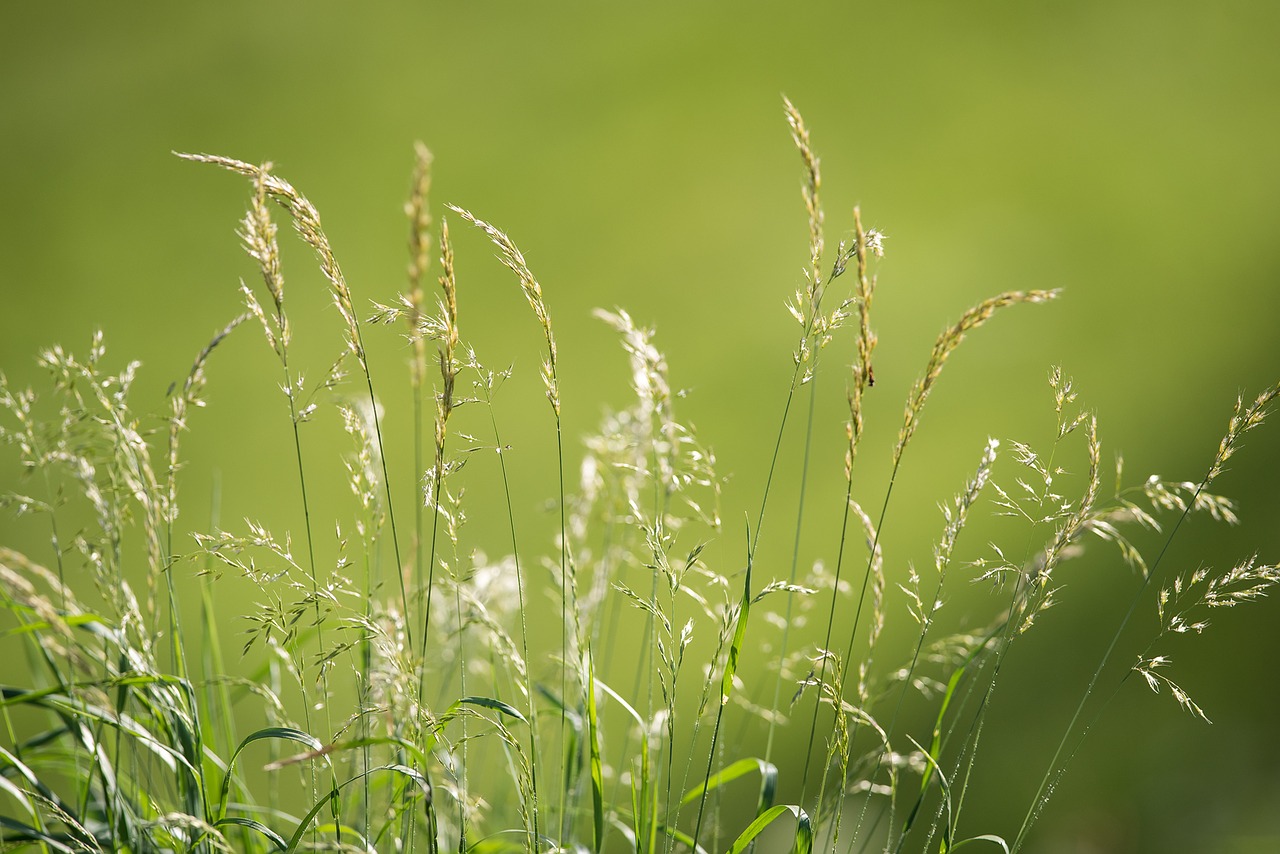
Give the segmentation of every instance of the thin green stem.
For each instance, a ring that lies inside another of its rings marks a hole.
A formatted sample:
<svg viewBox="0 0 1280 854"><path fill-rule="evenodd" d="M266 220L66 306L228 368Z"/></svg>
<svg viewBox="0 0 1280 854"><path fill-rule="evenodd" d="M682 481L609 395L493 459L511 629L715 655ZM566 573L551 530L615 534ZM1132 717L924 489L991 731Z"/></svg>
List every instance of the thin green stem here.
<svg viewBox="0 0 1280 854"><path fill-rule="evenodd" d="M557 450L557 474L558 478L561 555L560 565L561 593L561 684L560 701L562 705L560 726L561 732L561 751L560 833L562 839L567 834L569 825L569 788L567 736L568 680L569 654L568 643L568 607L570 588L568 550L568 537L565 498L563 440L560 414L557 406L555 411ZM552 377L555 382L554 366Z"/></svg>
<svg viewBox="0 0 1280 854"><path fill-rule="evenodd" d="M816 388L816 371L808 384L809 398L797 512L789 577L789 581L793 586L796 582L803 523L815 416ZM784 616L784 625L779 654L779 674L774 686L774 693L770 708L776 711L780 706L783 671L788 653L794 600L792 595L788 595ZM765 762L771 762L776 726L776 716L769 716L764 757Z"/></svg>
<svg viewBox="0 0 1280 854"><path fill-rule="evenodd" d="M1058 763L1087 702L1117 645L1122 634L1139 605L1143 594L1149 585L1176 535L1208 482L1208 476L1197 485L1196 491L1171 530L1155 560L1132 597L1129 606L1112 636L1104 653L1089 681L1085 691L1076 707L1033 798L1011 849L1014 854L1020 849L1028 833L1051 795L1045 791L1065 774L1066 766L1058 767Z"/></svg>
<svg viewBox="0 0 1280 854"><path fill-rule="evenodd" d="M787 394L775 441L754 533L748 536L749 543L744 580L744 602L749 601L751 588L751 577L756 550L758 546L761 529L789 413L795 394L800 367L797 363ZM714 762L723 715L726 704L723 697L718 705L711 743L708 753L707 771L704 777L704 783L709 782ZM699 799L699 805L693 838L695 850L699 841L704 815L707 796L707 791L705 787Z"/></svg>
<svg viewBox="0 0 1280 854"><path fill-rule="evenodd" d="M525 683L521 688L527 698L531 786L531 826L529 842L529 852L537 852L539 845L538 767L537 713L535 695L528 672L530 666L525 596L525 584L520 561L512 498L503 445L494 413L490 385L482 380L479 386L483 389L499 461L512 551L517 579L518 607L520 623L522 651L525 669Z"/></svg>
<svg viewBox="0 0 1280 854"><path fill-rule="evenodd" d="M902 457L900 452L895 457L888 484L877 521L861 588L858 605L854 617L840 671L834 701L838 705L843 699L854 645L867 590L869 580L872 574L880 537L887 511L894 488ZM819 805L824 800L827 776L826 769L824 764L819 800ZM860 720L856 718L849 739L850 746L855 742L860 725ZM841 813L837 809L836 834L838 836ZM844 541L844 534L842 530L842 544ZM850 503L846 499L846 509ZM826 657L824 655L824 674ZM860 815L859 824L863 821ZM857 830L855 826L855 842ZM820 680L826 677L820 675Z"/></svg>

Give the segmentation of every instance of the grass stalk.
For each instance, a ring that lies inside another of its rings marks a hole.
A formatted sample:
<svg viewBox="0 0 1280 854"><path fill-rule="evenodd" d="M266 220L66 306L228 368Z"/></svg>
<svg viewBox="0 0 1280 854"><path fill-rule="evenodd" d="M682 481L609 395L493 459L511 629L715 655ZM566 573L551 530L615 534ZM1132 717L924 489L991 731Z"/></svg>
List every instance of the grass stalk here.
<svg viewBox="0 0 1280 854"><path fill-rule="evenodd" d="M1225 464L1238 449L1245 435L1263 422L1275 400L1280 397L1280 381L1264 391L1246 408L1242 398L1238 398L1235 410L1212 463L1164 541L1155 560L1143 577L1090 679L1082 696L1078 702L1039 785L1012 845L1013 853L1019 850L1066 769L1066 765L1059 762L1084 709L1119 642L1120 638L1136 610L1183 523L1194 508L1206 488L1225 471Z"/></svg>

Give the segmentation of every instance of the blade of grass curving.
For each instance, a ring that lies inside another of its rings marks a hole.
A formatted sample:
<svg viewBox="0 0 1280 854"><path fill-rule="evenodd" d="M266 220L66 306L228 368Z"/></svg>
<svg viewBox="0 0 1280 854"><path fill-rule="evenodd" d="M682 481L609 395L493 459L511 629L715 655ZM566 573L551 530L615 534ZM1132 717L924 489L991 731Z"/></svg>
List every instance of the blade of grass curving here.
<svg viewBox="0 0 1280 854"><path fill-rule="evenodd" d="M740 854L755 842L758 836L770 825L781 816L790 814L795 817L797 824L792 850L793 854L808 854L812 851L813 837L812 827L808 816L803 809L794 805L777 805L759 814L734 841L728 850L728 854Z"/></svg>
<svg viewBox="0 0 1280 854"><path fill-rule="evenodd" d="M368 736L347 741L325 745L317 749L276 760L264 766L264 770L272 771L313 759L368 747L382 745L392 746L404 751L424 766L428 758L427 754L434 746L434 741L428 742L426 751L407 739L395 736Z"/></svg>
<svg viewBox="0 0 1280 854"><path fill-rule="evenodd" d="M0 836L6 844L10 843L37 842L55 850L72 854L80 849L70 847L48 833L37 828L23 823L7 816L0 815L0 828L4 828L5 832Z"/></svg>
<svg viewBox="0 0 1280 854"><path fill-rule="evenodd" d="M949 844L954 831L954 824L950 788L950 784L935 758L929 753L910 735L906 733L906 738L916 747L923 757L932 775L936 775L943 797L947 819L944 827L940 850L945 853L949 848Z"/></svg>
<svg viewBox="0 0 1280 854"><path fill-rule="evenodd" d="M595 671L591 655L588 649L584 654L587 679L586 702L593 812L593 833L594 851L598 853L602 851L604 826L603 779L597 709Z"/></svg>
<svg viewBox="0 0 1280 854"><path fill-rule="evenodd" d="M228 760L227 767L220 790L219 805L219 820L226 817L228 798L234 766L239 755L246 747L255 742L265 740L291 741L302 744L314 750L321 750L322 743L312 735L294 728L277 726L260 729L243 738Z"/></svg>
<svg viewBox="0 0 1280 854"><path fill-rule="evenodd" d="M754 772L758 772L761 778L756 810L757 814L768 808L773 806L772 801L777 788L778 772L776 766L764 759L749 757L738 760L722 769L705 781L686 793L680 801L682 805L704 796L707 791L729 783Z"/></svg>
<svg viewBox="0 0 1280 854"><path fill-rule="evenodd" d="M23 806L38 831L44 832L43 821L29 794L9 779L8 775L0 772L0 787ZM39 792L41 797L45 797L42 785L33 771L13 753L0 746L0 758L2 758L24 778L28 784ZM12 726L8 727L12 733Z"/></svg>
<svg viewBox="0 0 1280 854"><path fill-rule="evenodd" d="M375 851L362 833L352 826L341 823L330 822L320 825L316 828L318 835L326 835L331 834L342 840L344 847L354 847L365 852ZM354 845L344 840L348 836L352 837L357 841Z"/></svg>
<svg viewBox="0 0 1280 854"><path fill-rule="evenodd" d="M310 823L327 804L340 798L340 790L353 783L361 781L365 777L381 771L391 771L404 776L418 785L424 796L428 805L432 803L432 791L429 783L421 773L407 766L399 764L392 764L377 767L353 776L321 797L311 808L299 823L297 828L284 847L286 854L296 851L306 833ZM333 829L341 832L342 828L334 824ZM431 833L434 837L434 827Z"/></svg>
<svg viewBox="0 0 1280 854"><path fill-rule="evenodd" d="M1006 854L1011 854L1010 848L1006 841L1000 836L992 834L985 834L980 836L970 837L958 842L948 850L952 852L971 843L983 842L987 842L995 845L1002 849Z"/></svg>
<svg viewBox="0 0 1280 854"><path fill-rule="evenodd" d="M527 724L530 722L521 711L508 703L492 698L476 696L462 698L454 702L450 707L450 713L464 705L471 705L494 710ZM444 717L449 717L447 712Z"/></svg>
<svg viewBox="0 0 1280 854"><path fill-rule="evenodd" d="M244 817L234 816L226 816L213 823L213 827L234 826L248 829L258 833L267 839L280 850L287 848L288 844L284 838L267 826L256 820Z"/></svg>
<svg viewBox="0 0 1280 854"><path fill-rule="evenodd" d="M33 633L38 634L57 628L53 623L45 620L34 620L6 630L0 637L5 638L15 637ZM72 628L86 627L92 624L106 624L105 619L98 615L91 613L59 615L58 622ZM8 609L16 614L35 614L36 609L11 602L7 602ZM51 690L58 690L67 686L53 686Z"/></svg>
<svg viewBox="0 0 1280 854"><path fill-rule="evenodd" d="M75 722L94 722L99 730L90 743L97 743L101 749L100 729L110 729L119 737L128 736L147 749L163 763L170 772L176 772L180 766L194 779L198 779L196 770L182 751L165 743L127 714L106 709L60 693L53 689L28 690L5 688L3 704L7 706L27 704L51 710L62 716L68 727L69 733Z"/></svg>

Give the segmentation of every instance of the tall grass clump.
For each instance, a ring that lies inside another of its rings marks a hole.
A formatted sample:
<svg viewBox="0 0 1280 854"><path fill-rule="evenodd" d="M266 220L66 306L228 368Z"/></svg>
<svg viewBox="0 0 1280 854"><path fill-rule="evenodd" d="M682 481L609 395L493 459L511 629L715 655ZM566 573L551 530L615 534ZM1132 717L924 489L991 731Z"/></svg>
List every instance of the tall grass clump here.
<svg viewBox="0 0 1280 854"><path fill-rule="evenodd" d="M906 394L900 418L882 405L895 390L876 384L873 304L887 237L852 209L846 238L828 249L819 157L801 113L786 100L784 114L800 157L808 240L803 279L786 306L796 325L789 381L764 393L763 488L742 525L720 519L725 477L685 414L657 334L619 307L595 313L617 336L630 377L630 398L578 444L565 438L561 408L585 405L561 386L562 357L551 318L556 283L544 287L515 241L493 223L452 204L449 214L487 237L531 309L554 447L536 449L499 394L513 377L467 343L469 283L459 279L449 218L430 213L431 153L419 143L407 207L409 259L404 293L366 308L347 282L314 205L271 167L212 155L179 155L246 180L247 208L238 229L256 284L240 283L244 312L215 334L157 414L136 412L131 390L140 365L110 361L100 333L83 357L53 346L37 358L50 380L40 394L0 381L1 437L23 472L2 503L49 541L41 552L0 546L5 651L22 662L23 681L3 687L0 840L49 851L545 851L946 850L982 843L1011 853L1029 845L1038 819L1109 700L1139 680L1206 722L1208 713L1171 674L1170 638L1204 633L1215 610L1260 599L1280 580L1280 569L1253 555L1190 570L1178 533L1192 513L1235 524L1236 505L1212 490L1227 463L1276 405L1280 383L1238 404L1200 480L1130 482L1104 471L1101 426L1061 367L1048 369L1047 442L990 439L972 450L969 475L946 501L926 568L887 553L883 531L906 525L894 491L917 437L932 430L925 407L966 338L1011 308L1053 301L1057 291L1008 291L983 300L944 328ZM1110 545L1132 569L1128 601L1063 730L1047 732L1036 790L996 793L1016 809L1005 826L979 826L968 810L1007 663L1054 604L1072 603L1063 579ZM301 530L272 530L262 506L218 508L213 519L177 521L184 493L182 436L197 423L220 348L260 334L263 366L283 393L274 418L288 422L290 457L264 476L287 480ZM281 217L313 253L341 321L337 349L310 383L294 347L277 226ZM553 538L530 543L531 520L513 496L513 471L540 451L555 463ZM363 340L379 326L400 330L409 345L405 377L374 379ZM836 527L811 526L810 475L823 468L844 472ZM883 482L860 474L869 419L898 424ZM816 403L830 385L848 406L839 454L824 459ZM957 587L976 581L991 591L971 623L957 625L942 608ZM319 487L337 466L350 491L341 516L321 519ZM340 424L351 446L338 462L319 453L312 424ZM405 400L412 447L384 443L385 410ZM997 541L981 546L968 531L975 516L1005 517ZM477 514L496 519L502 534L490 542L466 525ZM760 562L762 540L790 553L789 561ZM909 643L887 643L889 621L907 623ZM774 499L783 478L793 480L793 508ZM243 631L238 656L223 651L229 627ZM788 764L775 760L783 740L803 751ZM1132 642L1137 622L1148 624L1146 644ZM825 557L802 567L805 548ZM417 495L411 521L402 496Z"/></svg>

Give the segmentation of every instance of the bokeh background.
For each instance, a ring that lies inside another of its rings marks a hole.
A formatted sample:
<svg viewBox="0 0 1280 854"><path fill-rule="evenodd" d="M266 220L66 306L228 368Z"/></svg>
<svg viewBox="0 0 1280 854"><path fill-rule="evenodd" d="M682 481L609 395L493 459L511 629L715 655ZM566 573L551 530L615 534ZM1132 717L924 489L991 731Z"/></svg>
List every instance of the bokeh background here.
<svg viewBox="0 0 1280 854"><path fill-rule="evenodd" d="M567 434L576 437L627 398L626 360L592 308L621 306L657 330L690 419L731 476L723 507L727 543L740 543L742 518L757 508L796 331L782 304L800 283L807 245L798 160L782 120L781 92L803 111L822 159L829 246L850 231L852 205L889 236L875 309L880 342L858 497L877 507L903 400L937 333L976 300L1010 288L1063 288L1057 304L1010 309L966 343L948 367L907 459L884 538L891 582L928 559L942 522L934 505L959 490L988 435L1046 445L1054 425L1045 372L1060 363L1099 417L1106 458L1121 450L1131 484L1151 473L1197 481L1210 461L1238 393L1254 394L1280 375L1280 312L1279 5L1262 1L1006 3L384 3L357 13L344 2L216 4L5 4L0 19L0 366L15 386L38 382L34 353L54 342L82 351L100 327L116 364L140 358L139 407L156 409L206 340L239 310L237 280L255 275L233 232L247 197L243 180L172 157L173 149L270 161L316 203L358 301L389 301L403 285L407 228L402 211L416 138L436 153L433 203L455 202L500 225L519 243L544 286L560 340ZM1208 727L1131 680L1087 741L1038 828L1034 851L1257 851L1280 845L1280 740L1276 735L1278 602L1223 613L1206 636L1172 648L1179 678L1215 722ZM1069 577L1059 605L1013 656L984 740L970 829L1012 835L1074 703L1136 584L1122 564L1103 550ZM215 470L227 511L294 525L289 471L263 478L289 446L271 356L252 331L229 341L211 363L210 408L193 419L185 522L200 528ZM539 337L516 287L480 236L455 227L464 332L491 364L516 366L503 400L516 433L517 501L534 508L551 496L550 433L537 375ZM1280 433L1273 423L1253 435L1218 488L1241 501L1239 529L1189 524L1168 559L1169 572L1280 554ZM852 352L845 338L825 354L803 559L831 558L839 501L844 371ZM286 250L297 343L317 374L336 350L342 329L304 250ZM776 576L789 554L801 436L791 435L762 548ZM376 376L402 377L406 352L394 332L368 334ZM983 589L953 589L955 620L991 611ZM388 383L389 446L407 448L403 405ZM39 536L5 518L4 541L40 550ZM1155 617L1143 612L1117 663L1138 650ZM339 433L333 429L333 490L340 494ZM476 540L490 536L480 508L471 508Z"/></svg>

